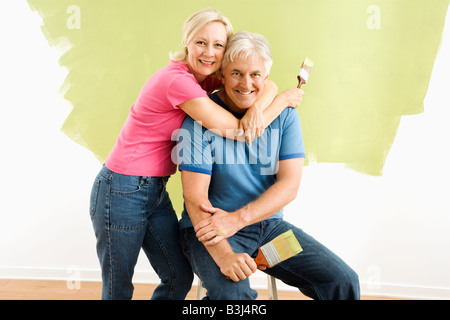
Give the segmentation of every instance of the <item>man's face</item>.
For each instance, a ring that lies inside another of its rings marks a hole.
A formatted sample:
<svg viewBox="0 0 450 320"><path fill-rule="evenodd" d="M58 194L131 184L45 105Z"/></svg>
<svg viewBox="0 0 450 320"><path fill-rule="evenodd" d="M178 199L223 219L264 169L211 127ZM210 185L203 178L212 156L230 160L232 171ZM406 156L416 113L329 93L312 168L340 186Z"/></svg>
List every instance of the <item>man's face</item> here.
<svg viewBox="0 0 450 320"><path fill-rule="evenodd" d="M223 80L225 92L224 96L225 102L233 111L242 113L252 106L256 100L263 91L268 76L265 69L263 57L255 60L251 59L237 58L229 62L227 66L222 70Z"/></svg>

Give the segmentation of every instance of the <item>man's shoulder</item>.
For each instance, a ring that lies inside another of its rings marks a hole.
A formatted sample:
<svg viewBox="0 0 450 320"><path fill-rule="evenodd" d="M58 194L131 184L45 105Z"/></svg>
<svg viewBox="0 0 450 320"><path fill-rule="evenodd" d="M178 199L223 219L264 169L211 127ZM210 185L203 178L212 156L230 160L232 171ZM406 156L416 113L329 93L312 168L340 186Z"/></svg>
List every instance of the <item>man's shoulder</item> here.
<svg viewBox="0 0 450 320"><path fill-rule="evenodd" d="M283 116L285 118L293 117L297 117L298 119L298 114L297 110L291 107L287 107L289 108L285 108L281 113L280 116Z"/></svg>
<svg viewBox="0 0 450 320"><path fill-rule="evenodd" d="M196 125L197 124L198 124L195 120L188 115L186 115L186 116L182 123L181 128L187 130L192 131Z"/></svg>
<svg viewBox="0 0 450 320"><path fill-rule="evenodd" d="M203 127L201 122L195 120L188 115L186 115L185 119L184 119L180 128L179 128L177 133L178 139L182 136L183 137L190 137L189 141L192 143L200 143L208 136L204 134L208 130L204 127ZM194 138L196 137L200 137L200 139Z"/></svg>
<svg viewBox="0 0 450 320"><path fill-rule="evenodd" d="M298 113L297 113L296 109L289 107L284 109L281 113L269 126L272 128L276 128L281 129L288 125L294 121L298 121L299 117Z"/></svg>
<svg viewBox="0 0 450 320"><path fill-rule="evenodd" d="M220 89L219 91L215 91L214 93L209 94L209 98L217 104L227 109L227 108L225 104L222 100L219 95Z"/></svg>

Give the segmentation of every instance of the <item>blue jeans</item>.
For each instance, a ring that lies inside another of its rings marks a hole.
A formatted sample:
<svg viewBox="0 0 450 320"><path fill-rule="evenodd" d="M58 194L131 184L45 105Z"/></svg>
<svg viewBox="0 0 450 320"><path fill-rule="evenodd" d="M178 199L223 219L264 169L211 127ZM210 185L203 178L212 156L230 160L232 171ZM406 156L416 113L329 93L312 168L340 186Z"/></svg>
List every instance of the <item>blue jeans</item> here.
<svg viewBox="0 0 450 320"><path fill-rule="evenodd" d="M287 284L296 287L304 294L314 299L329 300L336 299L360 299L360 290L358 276L346 263L324 246L300 229L282 219L269 219L244 228L231 237L227 239L235 253L241 253L245 252L254 258L258 252L258 248L289 229L293 231L303 249L301 253L264 271ZM250 287L248 278L237 282L229 281L222 273L201 242L198 241L193 228L179 229L182 236L183 251L190 261L194 271L202 281L207 291L208 298L214 300L221 300L256 299L258 293Z"/></svg>
<svg viewBox="0 0 450 320"><path fill-rule="evenodd" d="M178 220L166 190L167 177L143 177L122 175L115 173L104 166L96 177L91 193L90 206L90 213L97 241L97 252L100 262L102 273L102 299L132 299L134 287L132 281L134 270L141 247L162 281L154 291L151 299L184 299L191 287L193 279L193 274L189 263L182 252L178 236L179 230Z"/></svg>

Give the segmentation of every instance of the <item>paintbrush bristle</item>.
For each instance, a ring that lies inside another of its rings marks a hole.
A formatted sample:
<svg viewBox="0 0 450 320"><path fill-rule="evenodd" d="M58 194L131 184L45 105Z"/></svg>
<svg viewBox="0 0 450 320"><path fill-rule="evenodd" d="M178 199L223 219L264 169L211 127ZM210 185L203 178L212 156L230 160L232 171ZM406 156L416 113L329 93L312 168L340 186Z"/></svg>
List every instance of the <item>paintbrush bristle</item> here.
<svg viewBox="0 0 450 320"><path fill-rule="evenodd" d="M268 243L264 245L260 248L270 267L271 267L299 253L303 250L295 236L291 230L290 230L280 235Z"/></svg>
<svg viewBox="0 0 450 320"><path fill-rule="evenodd" d="M308 58L306 56L302 64L303 65L307 67L312 68L314 64L313 61L312 61Z"/></svg>

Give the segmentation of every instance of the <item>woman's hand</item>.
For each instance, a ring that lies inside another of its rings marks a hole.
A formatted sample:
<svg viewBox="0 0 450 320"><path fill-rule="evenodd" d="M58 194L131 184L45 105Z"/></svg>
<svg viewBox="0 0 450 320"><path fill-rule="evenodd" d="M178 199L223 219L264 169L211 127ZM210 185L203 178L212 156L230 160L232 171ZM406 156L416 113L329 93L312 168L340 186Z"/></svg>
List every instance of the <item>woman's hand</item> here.
<svg viewBox="0 0 450 320"><path fill-rule="evenodd" d="M295 108L299 106L302 100L302 98L305 93L302 89L295 88L291 88L286 90L281 93L280 92L280 97L282 97L285 101L287 107L290 107Z"/></svg>
<svg viewBox="0 0 450 320"><path fill-rule="evenodd" d="M242 119L240 120L240 124L241 134L243 131L245 135L245 139L249 146L251 146L252 141L263 134L265 127L264 117L263 114L263 110L255 106L251 106L246 112Z"/></svg>
<svg viewBox="0 0 450 320"><path fill-rule="evenodd" d="M239 213L235 212L227 212L218 208L210 207L212 206L201 205L201 209L204 211L212 214L212 216L199 222L194 228L195 229L197 238L207 246L215 245L222 240L232 236L244 226L241 221Z"/></svg>

